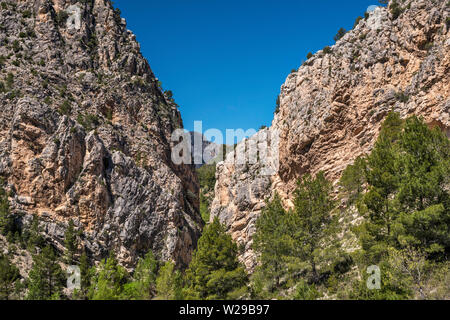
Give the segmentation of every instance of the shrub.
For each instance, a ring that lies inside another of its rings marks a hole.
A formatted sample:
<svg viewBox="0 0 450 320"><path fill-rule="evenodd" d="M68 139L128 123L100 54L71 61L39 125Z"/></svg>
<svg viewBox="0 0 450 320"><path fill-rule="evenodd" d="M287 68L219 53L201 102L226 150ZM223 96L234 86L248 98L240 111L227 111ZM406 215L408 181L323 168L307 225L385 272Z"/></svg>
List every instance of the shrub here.
<svg viewBox="0 0 450 320"><path fill-rule="evenodd" d="M360 22L362 19L363 21L363 17L359 16L358 16L355 21L353 28L356 28Z"/></svg>
<svg viewBox="0 0 450 320"><path fill-rule="evenodd" d="M80 114L79 114L77 118L77 122L84 127L86 131L90 131L95 129L99 124L99 121L98 116L90 114L84 114L86 115Z"/></svg>
<svg viewBox="0 0 450 320"><path fill-rule="evenodd" d="M276 101L276 105L275 114L277 114L280 110L280 95L279 94Z"/></svg>
<svg viewBox="0 0 450 320"><path fill-rule="evenodd" d="M48 95L45 99L44 97L44 103L48 105L51 105L51 99Z"/></svg>
<svg viewBox="0 0 450 320"><path fill-rule="evenodd" d="M116 23L116 24L120 25L121 23L121 10L118 8L117 7L114 11L114 19Z"/></svg>
<svg viewBox="0 0 450 320"><path fill-rule="evenodd" d="M70 113L72 110L70 102L67 100L65 100L61 106L60 105L59 111L61 114L66 115L70 114Z"/></svg>
<svg viewBox="0 0 450 320"><path fill-rule="evenodd" d="M403 10L399 4L396 0L393 0L389 8L394 20L398 18L403 12Z"/></svg>
<svg viewBox="0 0 450 320"><path fill-rule="evenodd" d="M14 84L14 75L12 73L8 73L6 80L6 86L8 89L12 89Z"/></svg>
<svg viewBox="0 0 450 320"><path fill-rule="evenodd" d="M58 25L58 26L63 27L66 22L69 16L69 14L65 11L62 10L57 13L55 20Z"/></svg>
<svg viewBox="0 0 450 320"><path fill-rule="evenodd" d="M342 38L347 32L344 28L340 28L337 33L334 37L334 39L336 42Z"/></svg>
<svg viewBox="0 0 450 320"><path fill-rule="evenodd" d="M22 48L19 41L17 40L15 40L12 44L13 48L12 46L14 52L16 53L22 50Z"/></svg>
<svg viewBox="0 0 450 320"><path fill-rule="evenodd" d="M313 55L310 51L307 55L307 59L309 59L313 57Z"/></svg>
<svg viewBox="0 0 450 320"><path fill-rule="evenodd" d="M323 48L323 53L326 54L330 54L332 53L332 49L328 46L327 46Z"/></svg>
<svg viewBox="0 0 450 320"><path fill-rule="evenodd" d="M29 10L25 10L22 15L22 17L26 19L26 18L30 18L32 15L31 11Z"/></svg>
<svg viewBox="0 0 450 320"><path fill-rule="evenodd" d="M401 102L403 103L407 103L408 102L410 97L408 96L410 95L404 94L406 93L400 91L395 94L396 99Z"/></svg>

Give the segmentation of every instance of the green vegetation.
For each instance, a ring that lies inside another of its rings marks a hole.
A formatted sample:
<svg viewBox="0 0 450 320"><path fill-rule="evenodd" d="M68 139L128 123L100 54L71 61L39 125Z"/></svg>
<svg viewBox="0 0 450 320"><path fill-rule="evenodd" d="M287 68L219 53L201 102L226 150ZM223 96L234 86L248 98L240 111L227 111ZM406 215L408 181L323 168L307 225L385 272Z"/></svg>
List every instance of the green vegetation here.
<svg viewBox="0 0 450 320"><path fill-rule="evenodd" d="M398 298L430 297L431 292L426 293L424 288L416 286L419 281L413 273L401 282L401 268L413 264L423 269L416 269L420 273L427 270L426 274L433 275L426 281L433 281L442 274L442 269L448 268L448 253L450 248L449 217L450 198L446 185L449 180L450 142L438 127L431 131L423 121L414 116L403 122L397 113L390 113L383 125L382 130L374 149L368 157L366 166L360 165L360 172L364 171L367 184L365 193L359 199L357 205L361 214L365 217L364 222L355 229L361 244L361 250L355 255L361 271L369 265L379 265L384 275L381 291L371 291L363 290L364 284L360 285L354 296L365 298L387 299Z"/></svg>
<svg viewBox="0 0 450 320"><path fill-rule="evenodd" d="M332 54L333 51L332 51L331 47L327 46L323 48L323 53L326 54Z"/></svg>
<svg viewBox="0 0 450 320"><path fill-rule="evenodd" d="M391 13L393 17L393 19L397 19L403 12L404 10L397 1L398 0L393 0L390 5L389 8Z"/></svg>
<svg viewBox="0 0 450 320"><path fill-rule="evenodd" d="M215 175L216 171L216 164L214 163L212 164L208 164L204 165L196 170L199 179L200 187L200 192L199 196L200 204L200 211L202 218L205 223L209 222L209 208L211 204L216 181Z"/></svg>
<svg viewBox="0 0 450 320"><path fill-rule="evenodd" d="M60 114L65 115L69 115L71 113L72 109L72 107L70 101L66 100L65 100L60 107L58 111L59 111ZM87 121L83 119L82 121Z"/></svg>
<svg viewBox="0 0 450 320"><path fill-rule="evenodd" d="M337 33L334 37L334 41L336 42L342 38L347 32L344 28L340 28Z"/></svg>
<svg viewBox="0 0 450 320"><path fill-rule="evenodd" d="M200 205L200 212L202 219L205 223L208 223L210 219L209 206L210 208L211 199L209 199L201 190L200 192L200 197L199 195Z"/></svg>
<svg viewBox="0 0 450 320"><path fill-rule="evenodd" d="M357 27L361 20L365 19L364 18L360 16L358 16L355 21L354 24L353 29Z"/></svg>
<svg viewBox="0 0 450 320"><path fill-rule="evenodd" d="M181 269L170 261L158 261L151 251L140 259L133 273L129 273L118 262L113 252L96 267L91 267L87 252L79 249L81 242L73 221L69 222L64 241L65 251L62 256L42 238L39 219L36 215L26 228L18 229L9 209L8 196L0 182L0 231L8 240L11 253L18 248L27 249L33 256L33 266L25 282L26 290L21 286L20 275L10 256L0 256L0 299L17 299L26 295L26 299L49 300L53 299L134 300L167 299L289 299L313 300L325 298L352 299L449 299L450 264L448 258L450 247L450 197L448 187L450 179L450 141L438 128L430 129L422 120L413 116L403 121L397 113L390 112L383 123L380 134L370 154L358 158L344 170L339 183L338 197L322 171L313 176L306 175L300 180L294 195L292 208L286 211L277 193L266 205L257 220L252 249L256 252L258 264L253 274L248 276L237 255L243 247L234 243L217 217L205 226L190 264L186 269ZM81 275L81 288L66 296L63 290L65 283L64 264L79 264ZM380 290L370 290L367 286L369 266L377 266L381 273ZM203 188L208 189L214 187L214 167L205 166L198 174Z"/></svg>
<svg viewBox="0 0 450 320"><path fill-rule="evenodd" d="M22 48L19 41L18 40L14 40L12 44L13 51L16 53L20 52L22 49Z"/></svg>
<svg viewBox="0 0 450 320"><path fill-rule="evenodd" d="M8 90L12 90L14 86L14 75L12 73L8 73L6 79L6 89Z"/></svg>
<svg viewBox="0 0 450 320"><path fill-rule="evenodd" d="M208 165L204 165L198 169L197 170L199 181L201 188L205 190L205 191L209 191L214 190L215 185L216 181L215 175L216 171L216 165L214 164L206 164Z"/></svg>
<svg viewBox="0 0 450 320"><path fill-rule="evenodd" d="M280 109L280 95L278 95L276 101L276 108L274 113L276 114L279 113Z"/></svg>
<svg viewBox="0 0 450 320"><path fill-rule="evenodd" d="M259 258L259 265L252 279L253 295L258 298L284 298L291 287L295 289L294 299L317 299L325 294L343 299L424 299L448 297L450 293L448 289L449 271L448 253L450 248L450 196L448 191L450 159L450 144L448 138L437 128L431 129L421 120L414 116L402 121L397 113L389 113L374 148L368 156L359 158L343 172L340 182L342 198L347 199L345 210L357 210L363 221L345 232L355 234L361 248L350 255L342 252L343 243L338 238L343 228L337 228L335 217L336 205L330 198L331 188L321 172L314 179L306 175L295 194L294 208L288 212L284 209L278 196L269 202L257 220L254 246ZM368 290L366 283L368 279L367 267L377 265L381 271L381 290ZM349 270L356 268L361 280Z"/></svg>
<svg viewBox="0 0 450 320"><path fill-rule="evenodd" d="M238 250L237 245L232 241L231 236L226 233L224 228L216 217L212 223L206 226L201 237L198 242L198 247L194 254L190 265L186 272L186 279L187 285L183 293L187 299L217 299L238 298L245 294L246 290L247 275L243 266L239 263L237 258Z"/></svg>
<svg viewBox="0 0 450 320"><path fill-rule="evenodd" d="M99 119L97 115L89 114L79 114L77 117L77 121L80 125L84 127L86 131L91 131L97 128L98 125L100 124Z"/></svg>
<svg viewBox="0 0 450 320"><path fill-rule="evenodd" d="M68 265L71 265L75 263L75 256L77 249L78 245L77 244L77 234L75 228L74 223L72 219L70 219L67 230L66 230L65 234L65 238L64 242L66 251L66 261Z"/></svg>
<svg viewBox="0 0 450 320"><path fill-rule="evenodd" d="M33 257L33 265L29 275L28 287L29 291L27 297L28 300L59 300L62 296L62 289L65 284L66 279L64 275L61 267L58 262L58 260L53 248L47 245L41 252Z"/></svg>
<svg viewBox="0 0 450 320"><path fill-rule="evenodd" d="M156 295L156 281L158 273L158 262L150 251L144 258L139 261L135 271L131 278L131 281L124 286L123 292L120 297L121 299L134 300L148 300L153 299Z"/></svg>
<svg viewBox="0 0 450 320"><path fill-rule="evenodd" d="M56 14L55 20L57 24L59 27L63 27L69 17L69 15L66 11L62 10Z"/></svg>
<svg viewBox="0 0 450 320"><path fill-rule="evenodd" d="M407 103L408 102L410 97L408 96L410 95L408 95L403 92L397 92L395 95L396 99L401 102L403 103Z"/></svg>
<svg viewBox="0 0 450 320"><path fill-rule="evenodd" d="M334 271L331 267L341 254L339 244L333 237L337 232L336 218L332 214L334 203L330 197L331 185L321 172L314 178L308 175L303 178L295 193L294 210L285 211L277 194L272 201L268 203L257 221L256 227L257 231L254 237L254 248L259 255L259 266L255 276L255 284L254 291L257 297L266 299L277 297L278 291L285 289L299 281L302 288L299 297L306 294L305 292L316 292L315 286L319 284Z"/></svg>
<svg viewBox="0 0 450 320"><path fill-rule="evenodd" d="M22 16L24 19L31 18L32 16L32 12L29 10L25 10L24 12L23 10Z"/></svg>
<svg viewBox="0 0 450 320"><path fill-rule="evenodd" d="M101 262L93 277L88 296L92 300L119 300L124 291L124 287L127 282L129 276L125 268L119 265L113 253L111 253L109 257Z"/></svg>
<svg viewBox="0 0 450 320"><path fill-rule="evenodd" d="M4 256L0 254L0 300L8 300L16 298L14 295L17 282L20 278L19 270L11 262L8 256Z"/></svg>
<svg viewBox="0 0 450 320"><path fill-rule="evenodd" d="M5 236L12 232L14 229L13 223L14 225L13 217L10 213L9 207L9 203L7 194L3 187L3 180L0 179L0 234L4 235Z"/></svg>
<svg viewBox="0 0 450 320"><path fill-rule="evenodd" d="M161 268L158 276L156 280L156 290L158 293L158 299L165 300L181 300L183 297L182 289L183 287L183 280L180 271L175 270L175 265L171 262L166 262Z"/></svg>

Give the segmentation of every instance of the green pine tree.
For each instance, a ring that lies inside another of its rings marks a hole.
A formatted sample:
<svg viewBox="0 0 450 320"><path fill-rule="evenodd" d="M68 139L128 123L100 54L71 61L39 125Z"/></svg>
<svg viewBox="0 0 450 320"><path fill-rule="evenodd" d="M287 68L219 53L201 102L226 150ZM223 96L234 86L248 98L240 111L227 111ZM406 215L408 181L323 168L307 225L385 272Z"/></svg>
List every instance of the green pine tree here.
<svg viewBox="0 0 450 320"><path fill-rule="evenodd" d="M91 286L89 292L89 298L92 300L119 300L123 294L124 286L128 280L128 273L123 267L119 265L117 259L112 251L109 258L101 262L95 275L92 280Z"/></svg>
<svg viewBox="0 0 450 320"><path fill-rule="evenodd" d="M26 230L24 238L27 242L27 250L32 254L36 253L38 248L42 248L44 246L45 242L43 237L41 233L41 229L39 221L39 217L37 215L33 215L33 219L30 227L29 230Z"/></svg>
<svg viewBox="0 0 450 320"><path fill-rule="evenodd" d="M13 216L10 214L8 197L3 187L3 180L0 180L0 234L1 234L5 236L9 233L13 231L13 227L14 223Z"/></svg>
<svg viewBox="0 0 450 320"><path fill-rule="evenodd" d="M262 211L256 222L256 231L253 238L253 247L258 255L258 260L259 264L254 279L258 279L262 287L266 287L271 293L280 287L280 281L286 274L288 270L288 261L286 257L291 255L292 249L292 240L288 223L288 215L282 205L280 197L276 194L273 200L267 203L265 207ZM256 291L263 292L265 288L261 288Z"/></svg>
<svg viewBox="0 0 450 320"><path fill-rule="evenodd" d="M347 167L342 174L339 184L343 189L345 194L348 198L350 203L352 203L359 198L363 191L366 180L366 176L367 162L364 157L358 157L352 165L347 166Z"/></svg>
<svg viewBox="0 0 450 320"><path fill-rule="evenodd" d="M91 279L93 275L93 270L90 265L89 259L84 249L82 254L81 254L79 266L80 270L80 289L73 292L72 297L73 300L87 300L88 298L89 289L91 285Z"/></svg>
<svg viewBox="0 0 450 320"><path fill-rule="evenodd" d="M15 291L15 285L17 280L20 279L20 274L18 268L12 264L8 256L0 255L0 300L9 300L13 298Z"/></svg>
<svg viewBox="0 0 450 320"><path fill-rule="evenodd" d="M64 240L66 252L65 253L65 257L67 264L72 265L75 263L75 257L78 245L77 240L77 234L76 232L74 223L72 219L71 218L68 224L68 227L65 233L65 238Z"/></svg>
<svg viewBox="0 0 450 320"><path fill-rule="evenodd" d="M381 132L373 150L367 158L366 178L367 184L363 200L364 207L360 211L366 219L359 227L355 228L361 244L361 250L354 255L358 263L363 278L361 282L357 282L350 297L369 299L389 299L422 298L426 295L420 279L414 274L400 276L404 266L414 266L421 276L431 264L433 268L440 271L447 262L450 245L450 198L448 188L450 177L450 144L448 139L439 128L430 129L422 120L414 116L402 121L399 115L392 112L388 116L382 126ZM379 265L383 276L381 290L367 290L365 282L366 277L365 270L369 265Z"/></svg>
<svg viewBox="0 0 450 320"><path fill-rule="evenodd" d="M122 295L121 299L130 300L150 300L155 297L156 293L156 281L158 269L158 263L151 251L149 251L142 260L140 259L133 274L132 281L128 283L124 286L124 291Z"/></svg>
<svg viewBox="0 0 450 320"><path fill-rule="evenodd" d="M232 241L231 236L226 233L224 228L216 216L212 223L206 226L201 237L198 242L198 246L193 255L192 261L186 273L187 286L185 292L185 297L189 299L225 299L230 298L233 293L246 285L247 281L247 275L244 268L239 262L237 257L238 249L236 244Z"/></svg>
<svg viewBox="0 0 450 320"><path fill-rule="evenodd" d="M171 262L166 262L161 268L159 272L158 276L156 280L156 284L157 298L163 300L182 300L182 277L180 272L175 269L175 265Z"/></svg>
<svg viewBox="0 0 450 320"><path fill-rule="evenodd" d="M332 214L335 204L331 197L331 191L332 185L325 177L323 172L319 172L314 179L310 175L306 175L300 183L295 193L294 206L294 210L290 218L290 222L291 232L293 236L293 255L298 261L299 265L306 263L310 272L310 281L316 284L320 281L320 272L325 272L326 266L330 265L340 251L339 243L334 237L337 232L336 218Z"/></svg>
<svg viewBox="0 0 450 320"><path fill-rule="evenodd" d="M41 252L33 257L33 264L29 274L28 286L29 292L28 290L27 300L49 300L56 295L61 296L62 294L62 289L65 284L65 276L59 264L58 259L52 247L46 246Z"/></svg>

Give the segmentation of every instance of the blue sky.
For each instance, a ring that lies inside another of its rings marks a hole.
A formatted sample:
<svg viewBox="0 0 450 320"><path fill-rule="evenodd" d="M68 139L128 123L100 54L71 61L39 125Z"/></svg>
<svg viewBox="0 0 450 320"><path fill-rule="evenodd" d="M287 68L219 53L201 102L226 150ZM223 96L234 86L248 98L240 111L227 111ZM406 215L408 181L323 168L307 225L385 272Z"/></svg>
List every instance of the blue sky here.
<svg viewBox="0 0 450 320"><path fill-rule="evenodd" d="M116 0L114 5L122 10L122 16L127 19L128 26L136 35L144 55L148 60L155 74L162 82L164 89L173 91L175 100L180 106L185 128L192 131L196 120L203 120L203 131L214 127L220 130L241 128L246 130L250 128L258 129L262 125L269 126L273 118L276 98L281 86L292 69L300 66L308 52L314 52L334 43L333 37L340 27L351 29L356 18L363 15L369 5L379 4L377 0L348 0L342 1L320 0L311 1L273 0L269 1L263 0L220 1L216 0Z"/></svg>

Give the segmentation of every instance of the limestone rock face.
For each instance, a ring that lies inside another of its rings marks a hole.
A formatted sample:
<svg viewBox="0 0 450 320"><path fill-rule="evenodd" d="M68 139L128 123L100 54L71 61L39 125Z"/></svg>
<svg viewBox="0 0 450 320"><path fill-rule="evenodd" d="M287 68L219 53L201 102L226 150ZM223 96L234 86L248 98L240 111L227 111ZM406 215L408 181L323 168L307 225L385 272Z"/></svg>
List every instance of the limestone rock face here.
<svg viewBox="0 0 450 320"><path fill-rule="evenodd" d="M12 211L17 215L17 223L25 225L30 223L32 214L38 214L47 239L62 250L65 230L70 218L83 231L82 239L90 254L96 260L103 258L114 248L123 266L133 268L138 257L151 249L160 259L173 260L180 265L187 265L201 231L202 223L198 210L198 183L192 166L173 164L171 160L171 132L183 126L180 114L170 95L163 93L149 65L140 52L139 44L109 0L70 1L66 0L45 0L23 1L1 1L0 14L0 160L0 176L7 181Z"/></svg>
<svg viewBox="0 0 450 320"><path fill-rule="evenodd" d="M450 53L449 21L450 9L447 1L413 0L402 2L403 13L395 19L387 8L378 8L341 39L329 50L319 51L295 72L290 74L281 88L279 112L275 115L272 125L268 130L270 135L279 137L274 151L270 153L266 162L278 162L272 175L259 174L260 164L236 165L231 161L219 163L217 167L217 179L211 217L217 216L225 223L234 240L246 247L240 257L250 270L255 266L255 258L251 248L256 219L264 206L265 200L278 192L284 200L286 207L292 206L292 194L299 178L306 173L314 174L323 169L332 181L337 182L342 171L357 157L370 151L378 135L381 123L388 112L393 109L404 117L414 114L422 116L428 124L440 126L450 138ZM267 133L259 132L253 139Z"/></svg>

